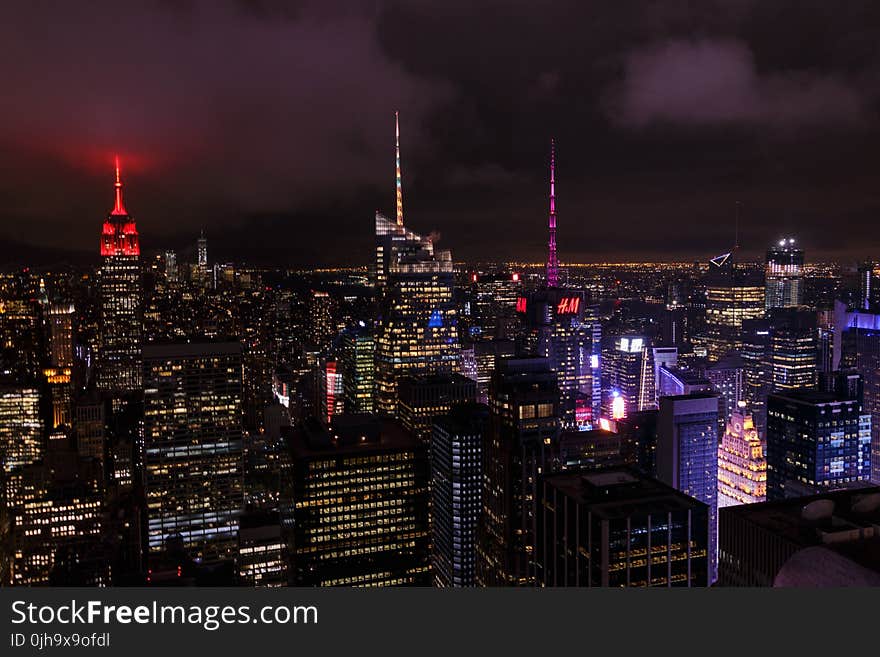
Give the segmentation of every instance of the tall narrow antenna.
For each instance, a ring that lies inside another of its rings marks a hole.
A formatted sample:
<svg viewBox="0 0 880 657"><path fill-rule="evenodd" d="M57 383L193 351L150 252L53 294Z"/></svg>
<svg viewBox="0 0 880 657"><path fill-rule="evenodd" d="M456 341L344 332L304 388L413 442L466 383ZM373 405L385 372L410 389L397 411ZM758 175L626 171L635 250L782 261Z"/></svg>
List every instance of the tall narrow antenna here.
<svg viewBox="0 0 880 657"><path fill-rule="evenodd" d="M739 246L739 232L740 214L742 206L742 202L738 200L735 203L735 232L734 247L734 251L738 250Z"/></svg>
<svg viewBox="0 0 880 657"><path fill-rule="evenodd" d="M551 139L550 180L550 193L549 202L550 206L549 219L549 231L548 256L546 276L548 288L554 288L558 286L558 267L556 237L556 208L555 185L555 139Z"/></svg>
<svg viewBox="0 0 880 657"><path fill-rule="evenodd" d="M115 155L115 201L113 210L111 212L112 215L128 215L124 207L122 197L122 187L120 171L120 163L119 156Z"/></svg>
<svg viewBox="0 0 880 657"><path fill-rule="evenodd" d="M395 110L395 127L396 149L396 221L399 226L403 226L403 214L402 185L400 155L399 124L399 119L398 112Z"/></svg>

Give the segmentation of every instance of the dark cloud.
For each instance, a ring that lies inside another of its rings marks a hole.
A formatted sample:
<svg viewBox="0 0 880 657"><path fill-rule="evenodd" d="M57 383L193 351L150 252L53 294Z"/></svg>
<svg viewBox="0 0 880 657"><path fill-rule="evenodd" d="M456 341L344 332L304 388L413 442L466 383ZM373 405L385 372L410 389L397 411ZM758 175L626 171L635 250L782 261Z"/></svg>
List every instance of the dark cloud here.
<svg viewBox="0 0 880 657"><path fill-rule="evenodd" d="M564 259L700 257L728 248L732 233L727 225L736 201L743 201L745 250L753 255L782 232L797 232L812 257L880 250L872 218L880 214L877 180L880 3L856 0L832 11L820 0L647 0L527 2L523 0L423 0L328 3L315 0L179 0L71 3L25 0L0 4L0 77L5 81L0 111L0 239L46 246L94 250L98 226L109 205L112 152L124 154L127 200L149 249L189 244L204 225L219 257L290 262L369 262L373 211L394 212L392 112L401 110L406 221L417 232L443 231L443 246L462 258L543 258L546 240L548 146L552 135L558 142L559 249Z"/></svg>
<svg viewBox="0 0 880 657"><path fill-rule="evenodd" d="M183 215L233 215L239 211L260 212L309 207L323 194L345 195L376 180L376 168L393 171L393 109L401 108L406 136L414 143L419 139L421 117L445 94L442 84L428 84L407 73L378 47L372 14L346 11L334 15L303 5L289 12L276 3L213 2L145 3L92 2L86 10L72 2L49 6L38 2L5 8L0 19L0 75L13 93L6 94L0 110L0 144L89 172L92 186L106 196L113 152L121 152L129 183L130 206L148 223L152 214L163 233L175 225L164 217L172 206ZM64 214L67 199L59 192L82 193L57 180L56 195L39 199L21 198L19 207L28 212L36 200L50 215ZM42 175L30 168L1 183L12 200L24 180Z"/></svg>
<svg viewBox="0 0 880 657"><path fill-rule="evenodd" d="M833 76L808 72L781 72L759 73L754 56L747 44L737 40L706 40L698 41L675 40L639 49L626 56L624 77L611 102L612 118L626 125L639 127L655 122L678 124L712 125L732 123L766 124L774 128L793 128L810 125L841 127L866 120L865 101L853 84Z"/></svg>

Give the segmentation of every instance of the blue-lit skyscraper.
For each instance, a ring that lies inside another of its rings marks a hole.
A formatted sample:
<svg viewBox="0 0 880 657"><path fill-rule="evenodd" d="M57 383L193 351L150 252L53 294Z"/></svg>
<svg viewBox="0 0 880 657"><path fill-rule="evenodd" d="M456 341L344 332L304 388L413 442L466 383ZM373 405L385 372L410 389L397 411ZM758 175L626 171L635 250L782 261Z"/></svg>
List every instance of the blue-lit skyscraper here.
<svg viewBox="0 0 880 657"><path fill-rule="evenodd" d="M837 302L834 315L834 345L832 352L838 367L858 372L862 376L864 393L863 404L864 411L871 416L872 432L872 481L880 484L880 314L863 310L848 312L844 304Z"/></svg>
<svg viewBox="0 0 880 657"><path fill-rule="evenodd" d="M717 570L717 552L718 450L718 437L717 430L719 407L719 399L717 393L695 393L691 394L660 398L656 457L657 475L660 480L709 506L710 583L715 581Z"/></svg>
<svg viewBox="0 0 880 657"><path fill-rule="evenodd" d="M433 426L433 438L431 442L431 467L433 510L432 562L435 586L443 587L472 587L476 585L476 561L480 522L483 479L482 464L482 447L488 427L488 408L482 404L471 403L457 406L447 415L436 419Z"/></svg>
<svg viewBox="0 0 880 657"><path fill-rule="evenodd" d="M815 494L836 489L863 486L871 479L871 416L863 411L859 395L811 390L793 390L769 395L767 403L767 497L769 501Z"/></svg>

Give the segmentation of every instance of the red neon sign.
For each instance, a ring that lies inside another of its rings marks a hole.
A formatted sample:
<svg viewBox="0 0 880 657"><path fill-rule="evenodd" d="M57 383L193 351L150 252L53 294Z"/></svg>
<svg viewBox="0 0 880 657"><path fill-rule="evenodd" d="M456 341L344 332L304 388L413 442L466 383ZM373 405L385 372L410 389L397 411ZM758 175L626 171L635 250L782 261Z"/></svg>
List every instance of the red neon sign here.
<svg viewBox="0 0 880 657"><path fill-rule="evenodd" d="M527 309L527 299L523 297L518 297L516 304L516 312L525 313Z"/></svg>
<svg viewBox="0 0 880 657"><path fill-rule="evenodd" d="M577 313L579 309L580 297L564 297L559 302L557 309L557 314L560 315Z"/></svg>

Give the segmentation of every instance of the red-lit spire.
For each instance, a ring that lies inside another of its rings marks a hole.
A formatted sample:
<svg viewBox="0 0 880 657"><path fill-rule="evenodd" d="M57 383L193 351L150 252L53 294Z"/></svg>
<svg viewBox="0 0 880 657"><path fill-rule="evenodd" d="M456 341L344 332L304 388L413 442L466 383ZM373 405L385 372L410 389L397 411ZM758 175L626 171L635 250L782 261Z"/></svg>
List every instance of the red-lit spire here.
<svg viewBox="0 0 880 657"><path fill-rule="evenodd" d="M129 215L124 206L122 198L122 187L120 171L119 156L115 157L115 202L113 208L105 220L102 229L100 250L102 256L140 256L139 237L134 219Z"/></svg>
<svg viewBox="0 0 880 657"><path fill-rule="evenodd" d="M115 155L115 204L111 214L114 215L128 215L124 207L122 197L122 186L120 174L120 167L119 156Z"/></svg>

